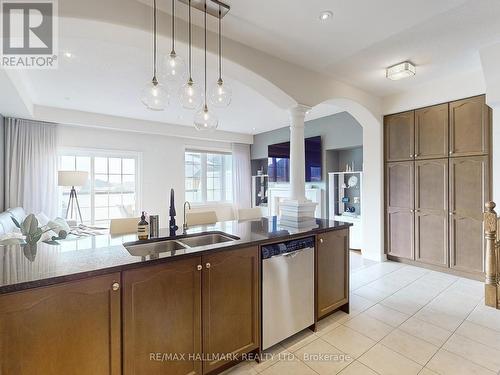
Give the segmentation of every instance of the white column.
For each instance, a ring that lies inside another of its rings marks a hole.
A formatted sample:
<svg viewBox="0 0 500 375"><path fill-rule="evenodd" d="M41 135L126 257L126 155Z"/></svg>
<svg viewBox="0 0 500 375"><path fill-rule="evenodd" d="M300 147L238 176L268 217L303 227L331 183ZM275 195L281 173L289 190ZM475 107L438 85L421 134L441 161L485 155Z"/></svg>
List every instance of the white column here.
<svg viewBox="0 0 500 375"><path fill-rule="evenodd" d="M311 108L303 105L299 105L289 110L290 121L290 199L280 204L280 225L289 230L318 227L314 218L314 214L317 204L307 200L305 194L305 150L304 123L306 112Z"/></svg>
<svg viewBox="0 0 500 375"><path fill-rule="evenodd" d="M305 115L311 108L303 105L299 105L289 110L290 124L290 186L291 192L290 199L299 202L303 202L306 200L305 193L305 140L304 133Z"/></svg>

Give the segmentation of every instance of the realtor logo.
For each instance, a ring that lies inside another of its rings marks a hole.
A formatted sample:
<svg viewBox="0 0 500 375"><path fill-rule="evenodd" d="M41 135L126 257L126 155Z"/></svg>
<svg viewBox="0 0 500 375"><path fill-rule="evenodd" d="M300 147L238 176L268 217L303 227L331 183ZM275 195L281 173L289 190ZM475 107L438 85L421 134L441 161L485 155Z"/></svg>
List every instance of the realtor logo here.
<svg viewBox="0 0 500 375"><path fill-rule="evenodd" d="M16 0L1 0L2 18L2 49L1 66L5 68L30 69L48 69L57 67L57 4L56 0L32 0L28 2Z"/></svg>

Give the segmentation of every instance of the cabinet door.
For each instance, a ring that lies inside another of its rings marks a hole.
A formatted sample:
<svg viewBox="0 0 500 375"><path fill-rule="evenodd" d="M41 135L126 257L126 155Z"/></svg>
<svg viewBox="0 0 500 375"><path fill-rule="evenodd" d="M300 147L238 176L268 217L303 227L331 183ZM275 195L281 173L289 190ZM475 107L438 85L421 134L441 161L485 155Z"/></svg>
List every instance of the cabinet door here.
<svg viewBox="0 0 500 375"><path fill-rule="evenodd" d="M349 230L345 229L324 233L317 236L316 253L316 266L317 320L346 304L349 300Z"/></svg>
<svg viewBox="0 0 500 375"><path fill-rule="evenodd" d="M427 263L443 266L448 266L448 158L424 161L417 161L415 164L415 259Z"/></svg>
<svg viewBox="0 0 500 375"><path fill-rule="evenodd" d="M410 160L414 158L414 111L386 116L384 120L385 134L385 153L386 161L391 161Z"/></svg>
<svg viewBox="0 0 500 375"><path fill-rule="evenodd" d="M202 278L203 344L204 355L207 359L203 364L203 372L207 373L216 369L229 362L220 356L230 353L234 356L251 351L259 347L260 339L260 292L259 288L260 280L259 254L258 247L223 251L201 257L204 269Z"/></svg>
<svg viewBox="0 0 500 375"><path fill-rule="evenodd" d="M116 375L121 374L120 321L120 292L112 289L113 283L120 281L120 274L109 275L14 293L0 296L0 374L33 375L75 374Z"/></svg>
<svg viewBox="0 0 500 375"><path fill-rule="evenodd" d="M485 203L490 200L489 193L489 168L488 157L470 157L450 159L450 268L476 273L484 273L484 250L483 221L482 214Z"/></svg>
<svg viewBox="0 0 500 375"><path fill-rule="evenodd" d="M450 149L449 153L451 157L463 156L486 155L489 151L490 123L490 113L489 109L486 105L484 95L472 98L451 102L449 107L450 115Z"/></svg>
<svg viewBox="0 0 500 375"><path fill-rule="evenodd" d="M387 254L408 259L414 259L414 161L392 163L386 164L386 244Z"/></svg>
<svg viewBox="0 0 500 375"><path fill-rule="evenodd" d="M415 158L418 159L444 158L448 157L448 104L444 104L421 109L415 111Z"/></svg>
<svg viewBox="0 0 500 375"><path fill-rule="evenodd" d="M153 266L149 266L123 272L123 315L124 375L170 374L181 375L203 373L200 358L196 360L193 356L201 356L201 271L197 266L201 265L201 257L196 257ZM157 353L185 356L164 360L150 359L150 353Z"/></svg>

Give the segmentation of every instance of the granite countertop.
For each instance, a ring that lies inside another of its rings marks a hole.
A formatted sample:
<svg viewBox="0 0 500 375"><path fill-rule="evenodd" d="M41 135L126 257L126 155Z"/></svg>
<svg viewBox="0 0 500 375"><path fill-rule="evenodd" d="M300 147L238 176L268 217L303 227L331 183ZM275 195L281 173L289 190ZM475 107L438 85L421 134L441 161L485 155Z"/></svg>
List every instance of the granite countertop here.
<svg viewBox="0 0 500 375"><path fill-rule="evenodd" d="M233 221L222 222L212 225L197 226L189 229L186 234L192 234L215 231L225 233L239 238L238 240L206 246L202 246L144 256L132 256L122 244L138 241L136 234L119 236L102 235L87 237L72 237L62 241L57 246L39 243L35 253L31 252L19 246L0 246L0 294L41 286L119 271L140 266L146 263L157 263L188 256L232 248L277 242L294 237L302 237L308 234L315 234L335 230L347 228L353 224L320 219L316 219L317 227L291 231L281 226L277 217L272 217L243 222ZM168 237L168 230L160 230L160 238Z"/></svg>

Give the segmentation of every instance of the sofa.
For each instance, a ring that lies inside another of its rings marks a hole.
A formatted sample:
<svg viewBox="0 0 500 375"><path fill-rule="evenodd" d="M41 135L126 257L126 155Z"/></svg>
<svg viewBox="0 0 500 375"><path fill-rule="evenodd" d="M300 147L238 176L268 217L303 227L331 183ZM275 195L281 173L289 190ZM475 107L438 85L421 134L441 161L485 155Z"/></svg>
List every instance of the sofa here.
<svg viewBox="0 0 500 375"><path fill-rule="evenodd" d="M8 234L16 231L17 228L12 220L13 216L18 222L22 222L26 216L25 210L21 207L15 207L17 208L12 208L0 213L0 235Z"/></svg>

